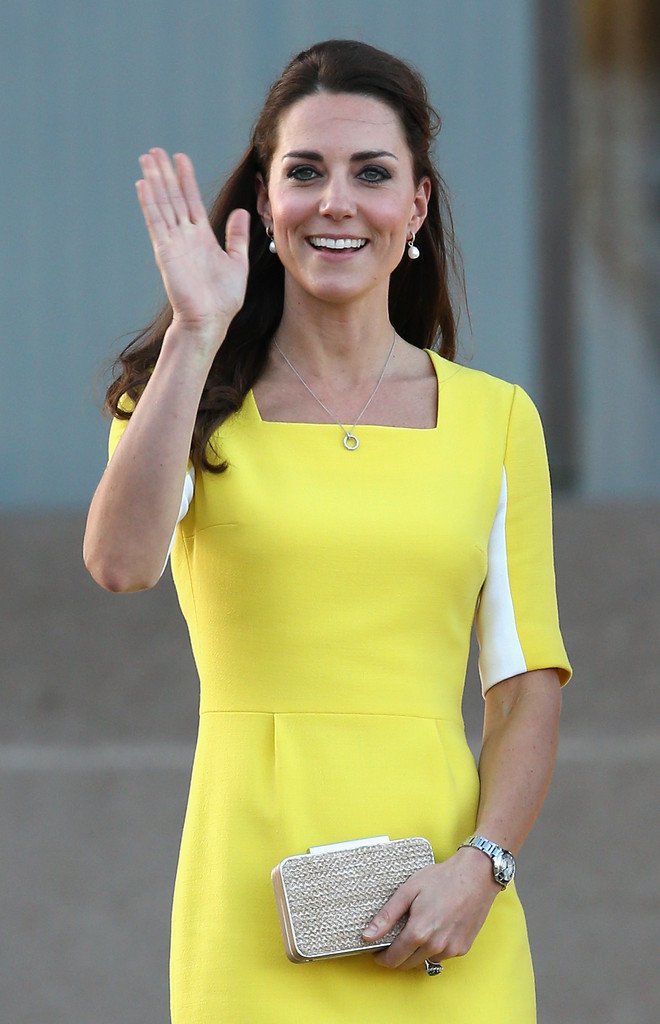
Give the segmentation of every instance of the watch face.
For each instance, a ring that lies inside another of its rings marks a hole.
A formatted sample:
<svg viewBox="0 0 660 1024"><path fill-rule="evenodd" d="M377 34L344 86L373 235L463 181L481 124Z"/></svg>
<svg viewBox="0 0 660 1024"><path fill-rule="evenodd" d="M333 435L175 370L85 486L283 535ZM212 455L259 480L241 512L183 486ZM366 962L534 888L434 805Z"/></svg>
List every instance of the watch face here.
<svg viewBox="0 0 660 1024"><path fill-rule="evenodd" d="M495 877L498 882L505 885L509 883L513 878L515 873L515 861L511 853L503 850L493 858L493 864Z"/></svg>

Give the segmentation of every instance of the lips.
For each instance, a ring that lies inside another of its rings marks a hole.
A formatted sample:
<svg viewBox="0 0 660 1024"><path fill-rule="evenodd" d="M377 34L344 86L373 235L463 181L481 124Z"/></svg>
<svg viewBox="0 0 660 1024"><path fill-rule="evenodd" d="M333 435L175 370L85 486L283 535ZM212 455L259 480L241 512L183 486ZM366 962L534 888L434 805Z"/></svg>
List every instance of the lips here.
<svg viewBox="0 0 660 1024"><path fill-rule="evenodd" d="M313 234L307 240L312 248L322 251L329 252L335 252L348 249L353 251L364 248L367 243L367 239L339 238L329 238L323 234Z"/></svg>

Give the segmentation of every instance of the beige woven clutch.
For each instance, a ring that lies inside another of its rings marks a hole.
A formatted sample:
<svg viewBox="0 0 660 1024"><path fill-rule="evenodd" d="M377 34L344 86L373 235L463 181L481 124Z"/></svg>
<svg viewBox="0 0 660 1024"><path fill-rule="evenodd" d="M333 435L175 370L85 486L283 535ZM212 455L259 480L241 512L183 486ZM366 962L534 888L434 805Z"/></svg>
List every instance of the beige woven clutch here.
<svg viewBox="0 0 660 1024"><path fill-rule="evenodd" d="M296 963L331 957L343 956L389 946L405 924L408 915L403 916L388 933L377 942L366 942L360 932L400 885L416 871L434 863L433 850L428 840L421 837L391 840L385 835L310 848L308 853L286 857L271 872L287 958Z"/></svg>

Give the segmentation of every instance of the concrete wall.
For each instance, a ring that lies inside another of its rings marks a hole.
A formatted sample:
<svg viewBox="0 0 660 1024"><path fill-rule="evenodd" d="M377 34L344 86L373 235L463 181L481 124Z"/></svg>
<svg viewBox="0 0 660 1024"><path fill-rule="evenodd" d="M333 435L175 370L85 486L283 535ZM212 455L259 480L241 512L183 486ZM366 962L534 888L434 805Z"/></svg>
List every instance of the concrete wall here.
<svg viewBox="0 0 660 1024"><path fill-rule="evenodd" d="M198 686L187 637L168 573L152 592L117 596L99 590L86 575L80 560L82 516L45 515L0 517L0 554L5 583L0 600L2 711L0 721L0 863L2 867L2 933L0 963L0 1021L15 1024L161 1024L167 1020L167 968L171 896L197 726ZM656 871L653 831L657 815L658 738L656 707L660 589L656 571L658 507L556 503L557 570L562 625L576 675L565 691L559 764L548 801L520 857L519 887L527 912L539 990L539 1024L656 1024L660 1011L656 952L659 935L652 890ZM472 745L477 747L482 709L475 665L470 666L464 710ZM255 983L260 983L255 950Z"/></svg>

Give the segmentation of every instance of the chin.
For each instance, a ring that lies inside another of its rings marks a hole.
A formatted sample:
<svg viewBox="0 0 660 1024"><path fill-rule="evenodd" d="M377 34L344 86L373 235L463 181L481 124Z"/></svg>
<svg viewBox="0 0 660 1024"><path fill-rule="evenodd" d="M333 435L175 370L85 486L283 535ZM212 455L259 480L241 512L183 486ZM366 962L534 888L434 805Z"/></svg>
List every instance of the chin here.
<svg viewBox="0 0 660 1024"><path fill-rule="evenodd" d="M351 303L356 302L363 298L368 294L368 290L343 289L337 288L333 289L329 288L324 289L320 289L309 290L308 294L312 295L316 299L331 305L347 305Z"/></svg>
<svg viewBox="0 0 660 1024"><path fill-rule="evenodd" d="M302 275L296 279L296 284L302 291L318 300L330 303L345 303L357 300L382 285L381 281L371 281L356 282L355 276L343 275L343 280L338 276L333 279L321 279L317 277L312 279Z"/></svg>

